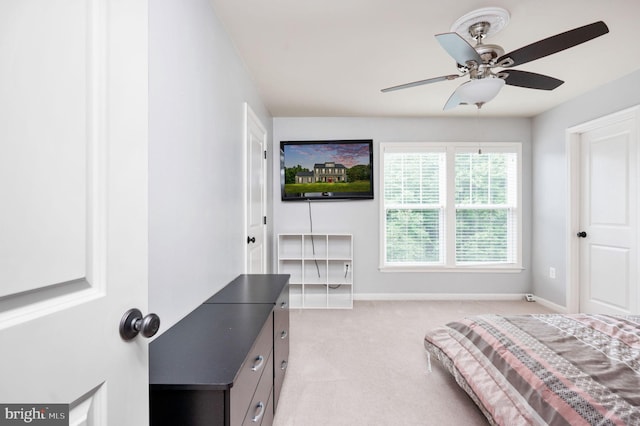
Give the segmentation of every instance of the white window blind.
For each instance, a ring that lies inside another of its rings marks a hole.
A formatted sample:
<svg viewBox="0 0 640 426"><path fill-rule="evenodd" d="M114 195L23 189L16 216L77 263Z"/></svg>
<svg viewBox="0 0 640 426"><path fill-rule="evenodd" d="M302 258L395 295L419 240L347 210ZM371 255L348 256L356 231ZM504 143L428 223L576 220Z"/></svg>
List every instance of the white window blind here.
<svg viewBox="0 0 640 426"><path fill-rule="evenodd" d="M413 153L390 153L386 155L384 172L385 180L384 191L386 226L386 262L391 263L443 263L443 231L444 195L441 181L444 177L444 152L415 152Z"/></svg>
<svg viewBox="0 0 640 426"><path fill-rule="evenodd" d="M520 263L520 144L431 144L426 143L394 144L382 144L382 183L383 196L381 217L383 237L381 256L381 267L467 268L472 267L519 267Z"/></svg>
<svg viewBox="0 0 640 426"><path fill-rule="evenodd" d="M469 152L456 154L455 159L456 247L456 263L462 264L515 263L517 259L516 245L517 241L517 155L513 153L488 153Z"/></svg>

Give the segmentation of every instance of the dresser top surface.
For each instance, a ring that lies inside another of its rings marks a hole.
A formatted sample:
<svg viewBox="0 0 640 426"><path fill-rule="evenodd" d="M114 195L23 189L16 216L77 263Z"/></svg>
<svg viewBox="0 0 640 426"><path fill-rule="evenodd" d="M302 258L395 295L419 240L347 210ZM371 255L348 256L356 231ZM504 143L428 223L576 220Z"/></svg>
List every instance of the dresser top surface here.
<svg viewBox="0 0 640 426"><path fill-rule="evenodd" d="M150 344L150 375L149 380L152 387L156 386L182 388L194 388L227 389L232 387L236 375L250 351L262 328L270 317L273 307L269 304L203 304L197 308Z"/></svg>
<svg viewBox="0 0 640 426"><path fill-rule="evenodd" d="M151 387L162 387L178 389L203 389L222 390L232 388L235 377L266 322L271 319L271 313L276 302L288 283L289 275L279 274L240 275L217 293L150 343L149 350L149 379Z"/></svg>
<svg viewBox="0 0 640 426"><path fill-rule="evenodd" d="M282 274L267 274L263 275L253 274L247 274L239 276L213 296L203 303L268 303L275 304L278 298L288 281L290 275Z"/></svg>

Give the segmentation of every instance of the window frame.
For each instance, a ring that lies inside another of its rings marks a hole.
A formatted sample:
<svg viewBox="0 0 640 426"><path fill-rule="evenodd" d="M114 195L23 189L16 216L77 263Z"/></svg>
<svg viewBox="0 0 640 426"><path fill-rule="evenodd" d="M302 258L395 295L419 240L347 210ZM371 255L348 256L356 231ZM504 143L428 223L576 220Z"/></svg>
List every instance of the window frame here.
<svg viewBox="0 0 640 426"><path fill-rule="evenodd" d="M496 272L513 273L522 271L522 143L518 142L381 142L379 151L378 170L380 170L377 182L380 193L379 214L380 243L379 248L379 270L383 272ZM468 265L456 264L455 252L456 234L455 169L455 159L457 153L471 152L478 152L479 149L484 153L495 153L504 152L516 154L516 196L515 217L518 223L514 228L516 235L515 261L511 263L473 264ZM386 262L386 214L384 177L385 165L385 153L445 152L445 166L444 177L446 175L444 209L444 222L442 226L444 230L444 264L432 264L408 262L400 264Z"/></svg>

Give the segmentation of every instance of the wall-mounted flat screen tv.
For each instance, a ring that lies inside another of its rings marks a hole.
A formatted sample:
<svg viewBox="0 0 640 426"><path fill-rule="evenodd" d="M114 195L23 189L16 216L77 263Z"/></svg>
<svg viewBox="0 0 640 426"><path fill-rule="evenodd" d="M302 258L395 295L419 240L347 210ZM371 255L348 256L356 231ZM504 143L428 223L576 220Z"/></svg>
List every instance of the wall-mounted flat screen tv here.
<svg viewBox="0 0 640 426"><path fill-rule="evenodd" d="M374 198L373 177L373 140L327 140L325 141L281 141L280 148L281 199L285 201L330 200L361 200Z"/></svg>

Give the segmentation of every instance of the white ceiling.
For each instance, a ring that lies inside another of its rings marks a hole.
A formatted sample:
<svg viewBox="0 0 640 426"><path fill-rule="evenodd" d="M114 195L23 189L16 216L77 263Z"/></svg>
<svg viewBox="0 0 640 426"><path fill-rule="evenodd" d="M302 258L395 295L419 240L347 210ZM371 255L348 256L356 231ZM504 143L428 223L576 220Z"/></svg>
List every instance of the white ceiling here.
<svg viewBox="0 0 640 426"><path fill-rule="evenodd" d="M450 27L458 18L476 9L496 6L510 11L510 22L503 30L484 42L500 45L508 52L550 36L600 20L609 26L608 34L567 50L514 68L548 75L566 81L553 92L505 86L496 98L483 107L480 114L487 116L533 116L591 89L640 69L640 49L637 44L637 29L640 24L640 1L636 0L369 0L211 0L217 15L226 29L256 84L263 100L274 117L317 116L370 116L409 117L477 115L476 106L460 106L445 113L442 108L450 95L468 77L382 94L382 88L423 79L457 73L455 62L437 42L433 35L450 31Z"/></svg>

